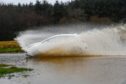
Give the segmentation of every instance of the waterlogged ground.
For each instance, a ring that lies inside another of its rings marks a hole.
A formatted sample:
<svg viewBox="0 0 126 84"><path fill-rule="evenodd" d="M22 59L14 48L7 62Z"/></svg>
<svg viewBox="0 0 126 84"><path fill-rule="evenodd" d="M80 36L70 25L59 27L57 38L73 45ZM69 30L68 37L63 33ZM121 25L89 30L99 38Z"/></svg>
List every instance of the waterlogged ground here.
<svg viewBox="0 0 126 84"><path fill-rule="evenodd" d="M10 78L11 77L0 78L0 83L5 84L126 84L126 57L124 56L113 56L95 57L54 57L55 58L51 57L51 58L46 57L39 59L32 58L28 59L27 59L25 54L0 54L0 63L10 64L15 65L22 67L31 68L35 70L32 70L34 71L15 74L15 76Z"/></svg>

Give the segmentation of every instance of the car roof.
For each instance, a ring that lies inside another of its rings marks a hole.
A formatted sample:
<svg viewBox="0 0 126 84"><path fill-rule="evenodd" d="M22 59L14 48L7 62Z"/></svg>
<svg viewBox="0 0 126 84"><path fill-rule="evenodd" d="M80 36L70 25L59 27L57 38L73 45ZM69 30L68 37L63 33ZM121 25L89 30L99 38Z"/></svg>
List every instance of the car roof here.
<svg viewBox="0 0 126 84"><path fill-rule="evenodd" d="M59 37L71 37L78 36L78 34L58 34L60 35L55 35L48 38L40 42L42 42L42 43L49 40Z"/></svg>

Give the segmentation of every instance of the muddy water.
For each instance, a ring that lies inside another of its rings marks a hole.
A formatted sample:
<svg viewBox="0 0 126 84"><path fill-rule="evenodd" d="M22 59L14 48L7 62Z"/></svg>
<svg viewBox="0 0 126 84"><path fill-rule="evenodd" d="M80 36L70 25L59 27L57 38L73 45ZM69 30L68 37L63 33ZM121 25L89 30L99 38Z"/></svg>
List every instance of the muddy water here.
<svg viewBox="0 0 126 84"><path fill-rule="evenodd" d="M0 63L13 64L19 66L30 68L33 68L34 70L30 72L24 73L30 76L26 77L22 76L19 74L15 77L10 78L12 79L8 79L8 77L2 78L0 80L0 84L126 84L126 57L124 56L119 56L113 57L115 56L93 57L58 57L50 58L46 57L39 59L26 59L26 55L24 54L0 54Z"/></svg>

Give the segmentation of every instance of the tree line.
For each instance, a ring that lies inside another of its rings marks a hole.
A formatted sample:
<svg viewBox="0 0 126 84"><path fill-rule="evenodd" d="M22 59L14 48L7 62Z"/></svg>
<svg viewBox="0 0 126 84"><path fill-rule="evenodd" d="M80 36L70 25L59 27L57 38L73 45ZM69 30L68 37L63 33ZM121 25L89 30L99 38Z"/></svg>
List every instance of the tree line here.
<svg viewBox="0 0 126 84"><path fill-rule="evenodd" d="M93 16L96 19L103 18L107 18L113 22L125 22L126 20L126 0L74 0L70 2L64 3L56 1L53 5L48 3L46 0L42 1L37 0L35 4L31 3L27 4L20 4L20 3L17 5L11 4L7 4L1 3L0 6L0 40L10 40L14 38L15 37L17 32L28 29L30 27L47 25L54 24L60 24L74 22L78 22L91 21Z"/></svg>

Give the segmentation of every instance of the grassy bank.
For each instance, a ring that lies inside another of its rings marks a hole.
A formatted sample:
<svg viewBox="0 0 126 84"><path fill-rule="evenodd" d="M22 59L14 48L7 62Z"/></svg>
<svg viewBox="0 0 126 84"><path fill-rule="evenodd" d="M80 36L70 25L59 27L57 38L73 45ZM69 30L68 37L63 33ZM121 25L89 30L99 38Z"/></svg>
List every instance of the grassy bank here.
<svg viewBox="0 0 126 84"><path fill-rule="evenodd" d="M23 52L20 47L16 41L0 41L0 53L10 53Z"/></svg>
<svg viewBox="0 0 126 84"><path fill-rule="evenodd" d="M31 71L33 69L21 68L17 67L12 65L0 64L0 77L3 77L10 74L15 73L27 71Z"/></svg>

